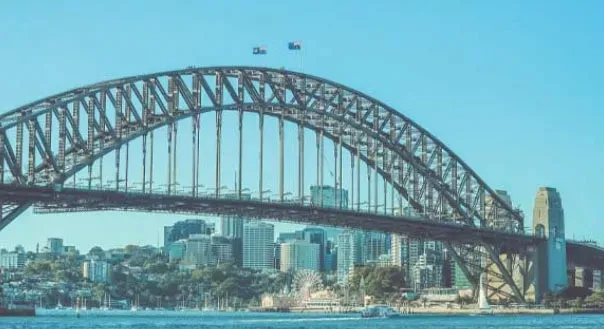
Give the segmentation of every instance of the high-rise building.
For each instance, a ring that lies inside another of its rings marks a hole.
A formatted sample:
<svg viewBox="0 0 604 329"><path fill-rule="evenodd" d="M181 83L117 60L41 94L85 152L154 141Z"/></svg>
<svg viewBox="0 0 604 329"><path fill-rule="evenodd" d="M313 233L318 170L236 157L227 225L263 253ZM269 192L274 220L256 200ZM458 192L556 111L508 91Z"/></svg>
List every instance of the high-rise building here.
<svg viewBox="0 0 604 329"><path fill-rule="evenodd" d="M319 267L318 271L324 271L325 267L326 241L327 243L326 233L324 229L317 227L308 227L303 230L303 236L304 240L310 243L318 244L320 252L319 253Z"/></svg>
<svg viewBox="0 0 604 329"><path fill-rule="evenodd" d="M63 254L64 249L63 244L63 239L59 238L48 238L47 241L47 248L49 253L54 255L58 255Z"/></svg>
<svg viewBox="0 0 604 329"><path fill-rule="evenodd" d="M221 235L228 237L243 238L243 227L245 223L249 222L249 220L239 217L229 216L231 217L221 217Z"/></svg>
<svg viewBox="0 0 604 329"><path fill-rule="evenodd" d="M207 234L207 226L205 220L191 219L186 219L188 220L176 222L173 226L164 226L164 247L170 246L170 243L183 239L188 239L190 235L195 234Z"/></svg>
<svg viewBox="0 0 604 329"><path fill-rule="evenodd" d="M274 225L262 222L252 222L244 224L243 239L243 267L248 268L261 270L266 269L272 269L274 266L274 250L273 246L274 242Z"/></svg>
<svg viewBox="0 0 604 329"><path fill-rule="evenodd" d="M238 266L243 266L243 229L244 225L250 221L241 217L230 216L228 217L221 217L221 235L231 238L232 251L234 263Z"/></svg>
<svg viewBox="0 0 604 329"><path fill-rule="evenodd" d="M276 242L275 242L271 244L271 246L273 253L273 268L277 270L281 270L281 244Z"/></svg>
<svg viewBox="0 0 604 329"><path fill-rule="evenodd" d="M324 272L327 273L334 273L337 269L337 248L335 242L331 240L327 240L326 246L325 257L325 265Z"/></svg>
<svg viewBox="0 0 604 329"><path fill-rule="evenodd" d="M212 250L214 258L217 264L226 263L230 263L234 261L233 253L233 249L232 238L224 236L215 235L211 237L212 246Z"/></svg>
<svg viewBox="0 0 604 329"><path fill-rule="evenodd" d="M91 259L92 260L87 261L82 264L82 271L83 277L93 282L109 282L110 278L110 266L107 261Z"/></svg>
<svg viewBox="0 0 604 329"><path fill-rule="evenodd" d="M381 255L387 254L387 242L385 233L377 232L365 232L364 234L362 263L365 264L376 261L380 258Z"/></svg>
<svg viewBox="0 0 604 329"><path fill-rule="evenodd" d="M354 266L360 264L362 251L359 245L362 240L362 234L352 230L346 230L338 235L337 262L337 281L343 284L347 283L354 269Z"/></svg>
<svg viewBox="0 0 604 329"><path fill-rule="evenodd" d="M539 252L538 259L546 261L538 266L541 270L537 278L537 296L541 296L544 292L556 292L568 287L565 232L564 215L560 194L555 188L547 187L540 187L536 194L533 212L533 230L536 235L543 237L547 239L547 248L541 248Z"/></svg>
<svg viewBox="0 0 604 329"><path fill-rule="evenodd" d="M398 268L403 267L403 259L402 254L403 246L402 248L403 241L403 237L400 235L396 234L392 234L391 242L391 246L390 250L391 256L390 261L391 259L391 265L393 266L400 267Z"/></svg>
<svg viewBox="0 0 604 329"><path fill-rule="evenodd" d="M292 272L304 269L316 271L320 271L320 258L321 250L319 244L306 241L297 240L284 243L281 244L281 261L280 272Z"/></svg>
<svg viewBox="0 0 604 329"><path fill-rule="evenodd" d="M188 265L199 267L207 266L215 264L215 260L213 256L210 236L205 234L192 234L186 241L186 248L184 262Z"/></svg>
<svg viewBox="0 0 604 329"><path fill-rule="evenodd" d="M332 186L324 185L319 186L313 184L310 188L311 196L311 203L316 206L347 209L348 207L348 190L344 189L337 189ZM333 227L325 227L326 237L334 241L336 240L338 235L341 231L340 229Z"/></svg>

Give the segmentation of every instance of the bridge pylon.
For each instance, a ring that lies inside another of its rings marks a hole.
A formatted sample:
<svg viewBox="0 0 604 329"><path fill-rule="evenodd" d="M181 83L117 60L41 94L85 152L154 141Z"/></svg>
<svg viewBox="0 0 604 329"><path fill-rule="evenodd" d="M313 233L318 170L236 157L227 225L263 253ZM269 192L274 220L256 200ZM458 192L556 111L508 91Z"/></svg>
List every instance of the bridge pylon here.
<svg viewBox="0 0 604 329"><path fill-rule="evenodd" d="M567 270L566 241L565 236L564 213L562 206L560 194L555 188L547 187L540 187L537 192L535 199L533 214L533 231L538 236L547 239L538 246L535 255L535 259L537 271L535 275L536 297L541 298L545 292L554 293L568 287Z"/></svg>

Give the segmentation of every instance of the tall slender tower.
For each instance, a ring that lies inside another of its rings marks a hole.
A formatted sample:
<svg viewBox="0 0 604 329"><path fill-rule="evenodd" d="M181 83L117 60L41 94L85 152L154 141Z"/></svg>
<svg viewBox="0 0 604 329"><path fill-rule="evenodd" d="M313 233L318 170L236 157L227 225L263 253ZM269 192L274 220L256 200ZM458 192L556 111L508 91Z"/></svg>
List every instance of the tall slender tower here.
<svg viewBox="0 0 604 329"><path fill-rule="evenodd" d="M559 291L567 286L567 267L564 216L560 195L555 188L547 187L540 187L536 195L533 213L533 230L536 235L546 238L545 245L540 248L538 255L538 265L540 269L537 279L538 294L541 295L546 291L551 292Z"/></svg>

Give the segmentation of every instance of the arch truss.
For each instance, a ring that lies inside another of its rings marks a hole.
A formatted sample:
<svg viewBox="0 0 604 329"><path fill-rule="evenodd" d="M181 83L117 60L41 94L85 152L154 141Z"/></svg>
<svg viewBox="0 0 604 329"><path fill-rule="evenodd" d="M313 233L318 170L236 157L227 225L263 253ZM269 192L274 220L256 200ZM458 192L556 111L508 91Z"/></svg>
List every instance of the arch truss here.
<svg viewBox="0 0 604 329"><path fill-rule="evenodd" d="M334 146L334 183L336 190L342 187L343 178L342 159L348 151L352 175L351 202L345 205L341 199L337 206L361 210L361 161L367 168L367 210L381 211L378 199L378 180L383 180L383 195L385 199L387 185L391 190L391 210L400 214L407 209L429 221L451 222L509 232L522 233L523 215L505 201L478 176L466 163L429 132L402 114L376 99L347 87L318 77L289 71L255 67L191 67L183 70L136 76L89 85L45 98L0 115L0 183L22 186L49 186L66 183L79 172L83 172L90 189L96 179L103 183L103 159L113 152L116 157L111 170L115 190L128 190L128 163L135 159L128 157L130 144L140 142L141 154L142 193L152 193L156 187L153 170L154 134L160 128L168 130L168 172L167 193L176 193L177 170L183 166L177 164L176 147L179 123L190 119L192 133L191 150L193 154L190 170L192 183L187 193L193 196L201 195L199 180L200 164L199 137L201 114L214 111L216 118L215 195L221 195L221 150L223 111L234 111L238 113L239 148L238 181L242 182L243 114L253 113L258 116L260 144L258 186L259 198L263 201L263 151L264 117L270 117L278 119L280 165L278 199L285 200L283 153L284 121L298 126L298 199L303 203L305 182L304 167L305 131L312 131L316 136L317 170L316 185L324 186L323 139L331 140ZM496 266L498 275L516 298L523 296L499 258L499 246L485 245L481 246L455 245L454 241L444 241L475 287L480 273L487 267L477 254L487 255ZM14 202L5 199L1 204L0 230L30 206L32 202ZM240 198L245 194L241 182L234 193ZM466 260L475 257L474 267Z"/></svg>

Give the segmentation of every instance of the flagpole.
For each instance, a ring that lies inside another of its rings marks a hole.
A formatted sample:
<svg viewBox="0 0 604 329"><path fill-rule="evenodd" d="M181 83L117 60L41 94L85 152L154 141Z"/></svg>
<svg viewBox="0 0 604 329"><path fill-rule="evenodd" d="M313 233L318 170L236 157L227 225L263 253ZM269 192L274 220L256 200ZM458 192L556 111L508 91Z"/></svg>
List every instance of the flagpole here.
<svg viewBox="0 0 604 329"><path fill-rule="evenodd" d="M303 58L303 47L301 47L300 50L300 65L301 73L304 74L305 72L304 73Z"/></svg>

